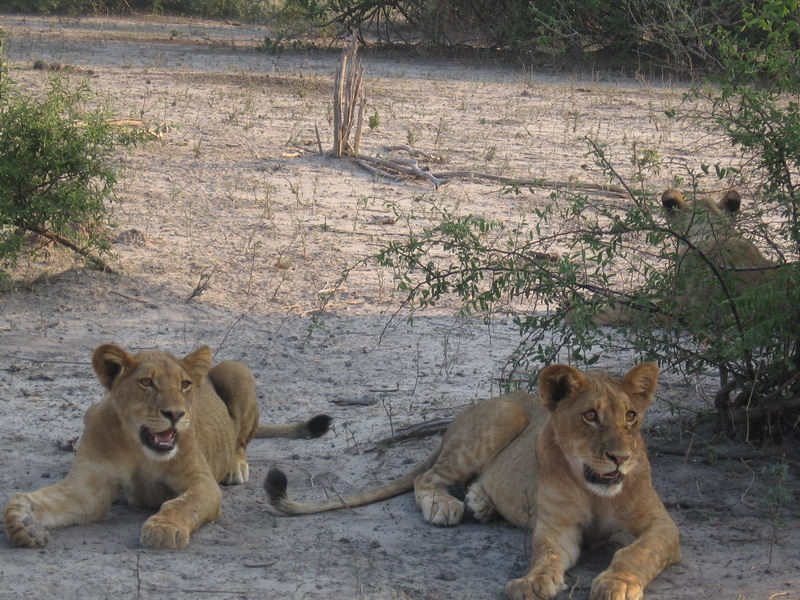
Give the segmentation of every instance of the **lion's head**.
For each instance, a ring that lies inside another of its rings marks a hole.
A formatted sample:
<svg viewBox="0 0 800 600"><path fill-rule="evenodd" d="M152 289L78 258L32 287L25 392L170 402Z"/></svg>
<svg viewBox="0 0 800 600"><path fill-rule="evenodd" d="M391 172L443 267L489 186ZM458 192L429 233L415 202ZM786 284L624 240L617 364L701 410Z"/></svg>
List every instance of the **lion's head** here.
<svg viewBox="0 0 800 600"><path fill-rule="evenodd" d="M625 477L636 465L642 454L643 443L640 433L643 414L652 400L657 384L659 369L654 363L643 363L633 368L620 380L595 372L583 373L572 367L564 365L552 365L543 370L539 378L539 390L544 406L549 410L555 433L555 440L563 453L575 477L583 481L590 492L602 496L614 496L623 489Z"/></svg>
<svg viewBox="0 0 800 600"><path fill-rule="evenodd" d="M93 354L92 362L95 371L118 415L126 433L139 442L146 456L157 461L166 461L177 454L182 433L188 431L192 421L192 406L195 392L210 368L212 357L210 349L206 346L201 347L181 360L167 353L159 351L145 351L132 355L116 345L107 344L97 348Z"/></svg>
<svg viewBox="0 0 800 600"><path fill-rule="evenodd" d="M717 203L706 197L697 197L693 202L689 202L680 190L668 189L661 195L661 200L670 228L681 236L685 243L693 246L702 247L712 243L722 243L732 235L736 235L734 228L735 217L741 207L741 196L737 191L732 189L727 191Z"/></svg>
<svg viewBox="0 0 800 600"><path fill-rule="evenodd" d="M677 282L685 287L682 291L707 298L710 287L715 280L724 284L728 295L739 295L754 287L769 283L774 279L776 265L769 261L754 244L743 236L737 225L737 216L742 204L741 195L735 190L728 190L717 203L705 197L698 197L692 202L687 201L680 191L668 188L662 195L661 200L670 229L677 235L680 248L678 262L681 279Z"/></svg>

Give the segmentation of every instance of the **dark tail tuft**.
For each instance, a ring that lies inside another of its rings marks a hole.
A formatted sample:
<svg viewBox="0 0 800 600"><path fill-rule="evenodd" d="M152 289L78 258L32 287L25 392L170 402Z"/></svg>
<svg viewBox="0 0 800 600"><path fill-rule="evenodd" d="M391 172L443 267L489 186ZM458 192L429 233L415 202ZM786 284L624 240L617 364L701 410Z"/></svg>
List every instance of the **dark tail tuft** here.
<svg viewBox="0 0 800 600"><path fill-rule="evenodd" d="M264 483L264 487L269 497L272 504L275 504L286 498L287 486L287 480L286 475L278 468L274 467L269 470Z"/></svg>
<svg viewBox="0 0 800 600"><path fill-rule="evenodd" d="M312 418L306 422L306 426L308 434L308 437L315 438L321 437L328 432L332 417L322 414Z"/></svg>

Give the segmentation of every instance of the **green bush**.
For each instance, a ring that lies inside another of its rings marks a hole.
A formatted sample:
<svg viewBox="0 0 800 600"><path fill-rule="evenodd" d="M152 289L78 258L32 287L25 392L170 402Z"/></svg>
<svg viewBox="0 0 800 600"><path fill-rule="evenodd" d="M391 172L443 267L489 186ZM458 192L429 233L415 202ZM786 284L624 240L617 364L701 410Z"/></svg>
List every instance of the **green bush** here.
<svg viewBox="0 0 800 600"><path fill-rule="evenodd" d="M463 46L472 48L501 49L524 55L543 55L556 64L593 63L599 59L621 66L664 65L684 72L717 63L719 58L718 31L728 34L747 28L748 36L764 34L745 22L749 4L742 0L492 0L262 0L11 0L5 4L8 11L83 14L128 14L132 10L267 23L277 30L279 40L314 27L323 35L358 36L362 43L410 43L446 47ZM264 47L277 48L280 44L269 38Z"/></svg>
<svg viewBox="0 0 800 600"><path fill-rule="evenodd" d="M568 192L553 193L548 205L531 214L528 225L512 226L471 215L463 216L441 212L441 223L384 248L378 256L379 263L392 269L412 312L455 295L465 313L510 314L521 331L521 343L509 362L508 380L532 384L538 368L554 362L593 364L610 348L628 348L639 356L689 373L719 371L721 379L715 405L722 428L748 441L778 441L785 432L800 430L800 176L800 111L797 100L800 87L800 34L798 0L771 0L744 14L745 26L735 33L717 30L720 67L711 85L697 90L708 98L709 111L680 115L727 136L732 146L749 158L746 174L719 165L701 165L683 183L687 197L697 196L700 177L719 176L722 187L744 180L752 192L746 216L736 226L745 239L758 240L769 252L774 265L755 267L765 275L758 283L741 286L751 268L738 269L726 262L715 246L696 243L686 229L667 220L654 197L662 190L646 192L646 177L629 183L620 179L598 143L586 140L599 166L628 190L627 202L613 202ZM698 212L691 226L710 229ZM611 316L612 327L601 324L606 316ZM525 192L512 186L508 193Z"/></svg>
<svg viewBox="0 0 800 600"><path fill-rule="evenodd" d="M513 51L546 55L557 62L591 61L601 56L623 63L666 64L682 70L694 68L717 56L716 31L734 31L742 26L747 3L740 0L544 0L533 2L526 0L437 0L433 2L420 0L287 0L281 9L318 23L339 22L343 34L354 32L363 40L418 42L440 46L465 45L475 47L509 49Z"/></svg>
<svg viewBox="0 0 800 600"><path fill-rule="evenodd" d="M0 274L15 264L29 236L66 246L98 265L97 256L109 249L101 229L107 218L107 203L112 197L112 190L118 176L118 167L115 163L116 148L139 141L141 134L122 131L110 124L104 111L83 108L91 92L85 85L71 87L63 78L53 78L45 95L39 98L22 93L3 75L0 84Z"/></svg>

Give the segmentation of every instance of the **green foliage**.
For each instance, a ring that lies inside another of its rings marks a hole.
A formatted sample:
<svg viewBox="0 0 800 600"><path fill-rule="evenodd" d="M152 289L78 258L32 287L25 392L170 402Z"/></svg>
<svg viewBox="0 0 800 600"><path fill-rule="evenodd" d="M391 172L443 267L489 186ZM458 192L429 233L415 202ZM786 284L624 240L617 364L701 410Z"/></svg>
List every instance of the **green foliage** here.
<svg viewBox="0 0 800 600"><path fill-rule="evenodd" d="M7 78L2 77L0 100L0 270L13 266L23 248L27 237L34 234L44 240L68 246L80 254L92 260L93 253L106 251L107 245L99 230L106 218L106 206L117 178L117 169L113 161L116 146L137 142L139 134L126 133L109 124L104 111L84 109L84 103L91 93L86 86L71 87L61 78L52 79L47 93L40 99L18 92Z"/></svg>
<svg viewBox="0 0 800 600"><path fill-rule="evenodd" d="M663 238L662 228L654 222L652 212L637 207L625 212L581 195L554 193L549 204L531 215L532 223L513 226L474 215L459 216L440 210L441 223L411 236L403 242L390 243L378 254L378 262L394 271L399 288L406 293L406 304L412 311L436 304L453 295L460 300L463 314L510 314L520 329L522 340L509 364L508 379L528 378L532 384L537 374L531 366L563 361L593 364L599 359L606 344L615 343L613 332L595 324L591 318L602 307L613 305L633 305L649 312L652 299L640 291L626 290L616 283L614 267L618 258L635 238L658 244ZM641 263L654 254L648 249L637 256L626 255L626 259L642 265L640 270L653 278L661 277L661 271ZM642 355L652 359L658 351L643 347ZM507 193L523 193L519 188L508 188Z"/></svg>
<svg viewBox="0 0 800 600"><path fill-rule="evenodd" d="M362 41L395 42L418 42L440 46L468 45L489 48L500 48L546 55L559 62L590 58L599 54L643 62L657 62L688 70L717 56L715 35L718 29L734 31L743 25L748 4L742 0L607 0L504 0L500 2L489 0L293 0L286 0L283 10L317 23L339 23L344 36L354 31Z"/></svg>
<svg viewBox="0 0 800 600"><path fill-rule="evenodd" d="M344 34L355 33L361 41L421 43L439 46L456 46L466 44L490 47L507 47L515 45L530 33L530 2L526 0L505 0L498 2L483 0L286 0L283 10L301 14L311 21L317 23L338 23Z"/></svg>
<svg viewBox="0 0 800 600"><path fill-rule="evenodd" d="M706 97L707 112L682 115L725 135L734 149L749 158L746 177L725 165L702 165L689 182L688 196L696 195L698 177L745 178L754 197L746 216L736 224L709 223L707 210L690 215L690 229L661 216L659 208L643 193L617 176L601 145L587 140L599 166L628 190L628 209L565 192L552 195L550 205L532 215L530 225L513 228L477 217L442 214L442 223L413 236L403 244L390 244L378 256L380 263L393 269L412 309L426 307L454 294L466 312L512 314L522 333L521 345L511 358L509 378L534 373L537 367L556 361L595 363L608 347L628 347L644 357L691 372L719 370L722 384L715 400L722 427L746 440L778 440L785 431L797 431L800 420L800 154L800 7L797 0L770 0L743 11L743 24L733 31L717 29L719 63L710 87L697 91ZM769 251L771 263L737 268L729 262L731 248L741 248L749 235ZM657 153L634 151L635 185L645 188L648 173L660 168ZM699 243L691 231L713 231L712 243ZM621 336L601 324L605 321L626 333Z"/></svg>
<svg viewBox="0 0 800 600"><path fill-rule="evenodd" d="M380 124L380 116L376 108L373 113L368 118L368 125L371 130L374 130L378 128Z"/></svg>
<svg viewBox="0 0 800 600"><path fill-rule="evenodd" d="M768 3L769 11L742 0L529 0L150 0L8 0L5 8L10 11L71 14L151 12L268 23L274 35L266 38L262 49L276 51L284 47L284 42L312 26L324 35L357 36L362 43L409 43L448 47L466 46L545 56L557 64L574 64L576 60L596 61L598 56L625 63L655 63L683 70L719 63L721 38L738 34L753 40L775 39L780 35L790 42L796 34L772 26L776 21L796 19L792 1Z"/></svg>
<svg viewBox="0 0 800 600"><path fill-rule="evenodd" d="M249 22L263 21L272 11L272 2L266 0L152 0L141 4L149 5L149 9L157 13L177 14L198 16L215 19L237 19Z"/></svg>
<svg viewBox="0 0 800 600"><path fill-rule="evenodd" d="M6 0L4 9L9 11L27 13L55 13L82 14L108 11L113 12L129 12L134 6L126 6L125 0Z"/></svg>
<svg viewBox="0 0 800 600"><path fill-rule="evenodd" d="M800 340L800 288L797 269L784 258L771 285L741 286L741 273L726 267L716 246L697 245L684 227L666 220L659 205L633 189L624 201L605 201L566 192L552 193L549 204L530 215L530 223L511 225L474 215L456 215L440 209L441 223L386 246L378 255L378 263L391 269L413 318L414 311L457 297L463 314L510 315L520 330L521 342L509 361L506 377L510 388L522 382L533 385L538 368L556 361L592 365L610 348L631 350L641 360L651 360L689 372L707 372L721 367L725 378L718 405L725 424L732 423L746 440L777 437L781 431L795 427L799 406L784 412L785 400L797 397L797 384L785 385L797 372L796 340ZM599 165L611 175L615 171L596 143L587 141ZM704 212L691 216L692 227L703 227ZM513 186L507 193L524 193Z"/></svg>

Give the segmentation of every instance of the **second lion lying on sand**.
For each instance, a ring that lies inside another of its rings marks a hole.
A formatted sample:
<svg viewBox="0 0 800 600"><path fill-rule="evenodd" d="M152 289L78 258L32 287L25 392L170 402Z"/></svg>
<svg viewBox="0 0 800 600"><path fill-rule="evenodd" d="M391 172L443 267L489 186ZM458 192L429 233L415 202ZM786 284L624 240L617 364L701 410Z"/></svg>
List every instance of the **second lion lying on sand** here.
<svg viewBox="0 0 800 600"><path fill-rule="evenodd" d="M551 598L564 588L564 574L578 559L581 542L625 530L637 539L616 552L609 568L593 580L591 600L640 600L647 584L668 566L680 560L679 532L652 485L650 467L640 429L644 411L653 399L659 371L654 363L645 363L633 368L619 380L600 373L584 373L563 364L546 367L539 377L540 399L520 391L473 405L458 415L446 432L440 448L413 471L381 487L317 503L296 503L286 495L286 475L274 468L264 482L273 507L286 514L305 514L372 503L413 489L425 519L437 525L451 526L460 523L466 508L480 521L498 514L518 527L533 530L531 567L525 576L508 582L504 591L514 600ZM449 487L467 485L464 503L450 494Z"/></svg>

